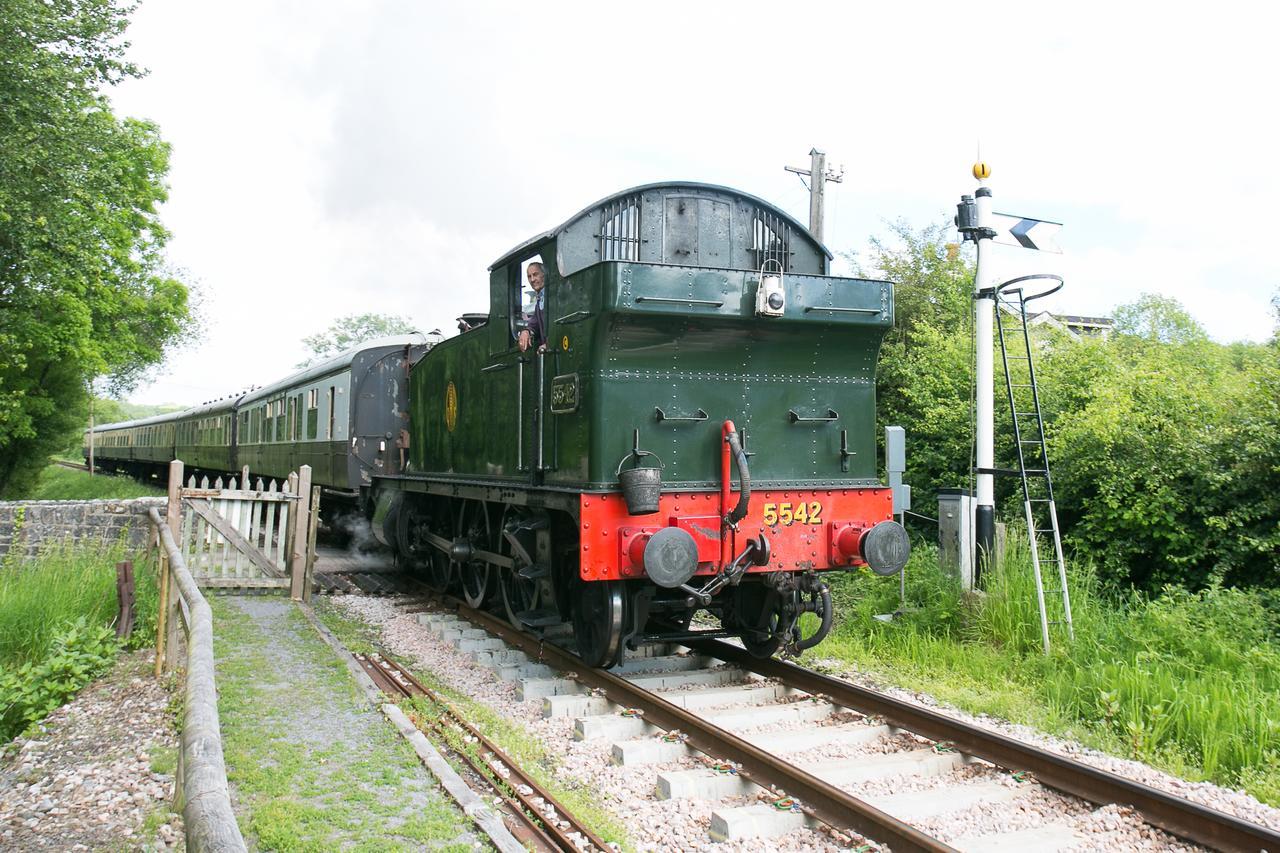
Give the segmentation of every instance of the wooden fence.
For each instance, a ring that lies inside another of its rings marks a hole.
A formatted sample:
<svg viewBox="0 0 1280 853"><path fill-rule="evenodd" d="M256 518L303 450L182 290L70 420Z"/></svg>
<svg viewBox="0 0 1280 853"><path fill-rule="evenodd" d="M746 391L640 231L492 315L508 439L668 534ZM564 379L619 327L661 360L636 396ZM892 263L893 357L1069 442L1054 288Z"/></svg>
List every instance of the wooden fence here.
<svg viewBox="0 0 1280 853"><path fill-rule="evenodd" d="M150 509L149 516L160 543L162 590L172 590L178 602L169 625L175 630L180 623L187 650L183 716L179 744L174 807L183 813L187 849L196 852L241 853L246 847L231 806L220 731L214 664L212 614L185 562L172 534L171 525L162 520L156 509ZM161 626L156 675L166 662L165 649L175 658L178 642L165 643L165 629ZM168 610L167 606L161 610L162 621Z"/></svg>

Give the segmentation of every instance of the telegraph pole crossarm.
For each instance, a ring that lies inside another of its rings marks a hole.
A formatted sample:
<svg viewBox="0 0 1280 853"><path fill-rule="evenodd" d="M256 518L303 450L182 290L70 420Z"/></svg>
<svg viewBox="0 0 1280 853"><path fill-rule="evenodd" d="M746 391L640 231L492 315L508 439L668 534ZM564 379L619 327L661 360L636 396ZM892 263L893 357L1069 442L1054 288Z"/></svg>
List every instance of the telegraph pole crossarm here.
<svg viewBox="0 0 1280 853"><path fill-rule="evenodd" d="M819 242L823 242L825 183L842 183L844 174L843 166L839 172L826 169L826 153L814 148L810 152L811 164L809 169L787 166L783 168L800 176L803 184L805 176L810 179L806 185L810 193L810 231Z"/></svg>

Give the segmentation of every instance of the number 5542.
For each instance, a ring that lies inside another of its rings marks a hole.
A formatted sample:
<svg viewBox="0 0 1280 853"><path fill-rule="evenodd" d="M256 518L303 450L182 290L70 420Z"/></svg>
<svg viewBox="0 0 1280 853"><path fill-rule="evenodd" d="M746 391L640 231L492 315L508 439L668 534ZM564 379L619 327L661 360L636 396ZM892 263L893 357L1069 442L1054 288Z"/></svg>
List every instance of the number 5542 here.
<svg viewBox="0 0 1280 853"><path fill-rule="evenodd" d="M769 526L779 525L788 526L796 523L815 525L821 524L823 508L821 503L817 501L807 503L801 502L764 503L762 521L764 525Z"/></svg>

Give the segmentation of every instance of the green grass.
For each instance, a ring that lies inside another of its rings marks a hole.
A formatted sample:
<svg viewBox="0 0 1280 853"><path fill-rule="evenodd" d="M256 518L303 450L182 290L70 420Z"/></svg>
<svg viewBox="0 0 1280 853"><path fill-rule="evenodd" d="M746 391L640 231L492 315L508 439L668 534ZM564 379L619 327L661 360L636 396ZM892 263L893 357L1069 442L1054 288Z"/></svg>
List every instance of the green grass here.
<svg viewBox="0 0 1280 853"><path fill-rule="evenodd" d="M886 625L870 617L897 607L897 584L861 574L838 577L834 585L840 622L830 638L807 656L851 663L891 683L927 692L970 712L990 714L1079 740L1119 756L1142 760L1191 779L1242 787L1263 801L1280 806L1280 623L1265 593L1213 587L1195 594L1171 586L1155 598L1103 593L1090 566L1076 562L1070 582L1076 641L1058 643L1050 656L1042 654L1033 582L1025 546L1015 542L1001 567L990 575L985 596L965 598L955 582L938 570L934 548L921 545L908 567L908 602L917 608Z"/></svg>
<svg viewBox="0 0 1280 853"><path fill-rule="evenodd" d="M115 565L127 555L122 545L75 545L65 543L48 546L35 559L23 561L12 555L0 562L0 742L9 739L59 706L110 665L120 646L112 627L118 612ZM134 632L125 640L126 647L139 648L153 643L157 595L154 567L143 561L135 561L137 616Z"/></svg>
<svg viewBox="0 0 1280 853"><path fill-rule="evenodd" d="M48 654L53 637L68 625L83 617L89 625L110 625L118 613L115 564L130 556L121 543L102 545L57 544L46 548L35 558L25 562L9 556L0 567L0 666L11 667L39 661ZM137 649L153 642L157 596L154 565L135 559L137 619L129 645Z"/></svg>
<svg viewBox="0 0 1280 853"><path fill-rule="evenodd" d="M160 496L167 494L164 490L156 486L145 485L128 477L106 474L100 472L91 477L87 471L75 470L51 463L41 474L34 491L27 499L32 500L62 500L123 499Z"/></svg>
<svg viewBox="0 0 1280 853"><path fill-rule="evenodd" d="M411 661L397 658L401 663L410 668L423 684L440 695L549 791L568 809L606 841L616 842L625 849L630 849L623 823L599 799L595 792L566 782L559 777L558 756L536 737L531 735L519 724L504 717L484 704L475 701L444 684L432 672L420 670ZM351 617L324 601L318 601L315 610L324 623L352 653L387 652L377 646L378 636L375 628ZM435 718L441 709L424 699L417 699L408 704L411 713Z"/></svg>
<svg viewBox="0 0 1280 853"><path fill-rule="evenodd" d="M242 830L256 849L299 851L342 849L365 850L467 850L461 835L471 822L430 786L413 750L358 694L349 672L295 608L284 621L286 629L268 637L249 616L224 599L213 598L219 704L225 756ZM360 713L374 715L358 750L339 742L326 745L305 742L298 729L306 721L331 712L337 714ZM430 798L414 812L404 801L405 791L426 784ZM280 651L284 649L306 661L305 672L292 671L281 664Z"/></svg>

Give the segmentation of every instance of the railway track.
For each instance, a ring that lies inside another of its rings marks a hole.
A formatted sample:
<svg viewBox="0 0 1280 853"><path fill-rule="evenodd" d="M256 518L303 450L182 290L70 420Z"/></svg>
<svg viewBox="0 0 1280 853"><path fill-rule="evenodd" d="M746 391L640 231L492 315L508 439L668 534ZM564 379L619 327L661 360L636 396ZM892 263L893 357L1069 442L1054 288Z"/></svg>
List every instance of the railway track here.
<svg viewBox="0 0 1280 853"><path fill-rule="evenodd" d="M572 717L576 739L608 742L614 763L642 773L652 770L660 799L701 798L725 802L710 813L709 841L764 840L823 825L855 840L865 839L893 850L1056 850L1091 841L1070 825L1087 808L1078 803L1072 819L943 841L921 828L949 810L999 807L1039 790L1047 797L1071 796L1099 806L1115 804L1133 809L1147 822L1180 838L1217 850L1280 851L1280 833L1057 754L889 696L782 661L754 659L739 647L716 641L697 642L680 649L658 647L612 671L590 669L553 641L517 631L504 621L447 597L431 596L440 607L417 617L428 629L515 685L519 699L542 698L544 716ZM932 777L940 784L923 790L859 797L849 792L882 779Z"/></svg>
<svg viewBox="0 0 1280 853"><path fill-rule="evenodd" d="M393 660L377 655L354 654L354 658L379 688L389 695L408 698L423 697L435 707L438 716L415 719L415 723L423 723L436 734L439 742L449 744L477 775L487 780L499 794L509 814L521 823L520 839L538 850L551 851L612 852L611 848L567 809L548 791L494 743L468 721L445 699L423 685L413 674Z"/></svg>

